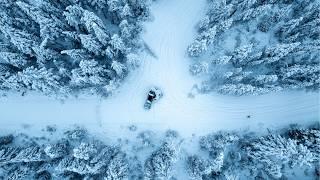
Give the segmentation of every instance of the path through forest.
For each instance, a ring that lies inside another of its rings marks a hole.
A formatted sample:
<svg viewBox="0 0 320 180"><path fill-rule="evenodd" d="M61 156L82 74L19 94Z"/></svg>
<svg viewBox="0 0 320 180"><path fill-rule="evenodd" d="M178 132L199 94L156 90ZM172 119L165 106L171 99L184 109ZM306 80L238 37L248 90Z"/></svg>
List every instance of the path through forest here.
<svg viewBox="0 0 320 180"><path fill-rule="evenodd" d="M189 74L188 68L191 61L186 54L187 45L191 42L195 35L195 25L203 15L207 0L172 0L168 1L156 1L152 7L154 21L146 23L146 30L142 38L158 58L143 53L141 67L130 74L118 93L103 101L94 98L69 100L62 104L58 101L42 97L33 96L29 97L11 97L0 100L0 129L16 128L22 124L30 124L36 126L48 124L58 124L63 127L72 124L81 124L93 130L116 135L125 127L131 124L135 124L142 128L155 129L163 129L170 128L175 129L186 135L190 135L193 133L204 134L214 130L248 128L253 129L286 125L290 123L302 123L314 121L319 119L319 93L308 93L300 91L273 93L261 96L234 97L212 94L198 95L193 98L187 97L193 85L199 81ZM149 111L142 109L148 89L154 85L161 87L165 96ZM248 114L252 118L247 118Z"/></svg>

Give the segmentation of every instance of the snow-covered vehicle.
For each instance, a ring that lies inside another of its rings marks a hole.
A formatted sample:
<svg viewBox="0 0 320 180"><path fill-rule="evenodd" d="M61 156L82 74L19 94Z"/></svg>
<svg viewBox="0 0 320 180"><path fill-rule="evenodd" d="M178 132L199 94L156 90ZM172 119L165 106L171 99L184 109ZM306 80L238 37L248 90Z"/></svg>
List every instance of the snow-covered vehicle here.
<svg viewBox="0 0 320 180"><path fill-rule="evenodd" d="M162 90L161 92L160 88L156 87L153 87L149 90L146 101L144 105L144 108L147 110L151 109L152 104L161 98L163 95Z"/></svg>

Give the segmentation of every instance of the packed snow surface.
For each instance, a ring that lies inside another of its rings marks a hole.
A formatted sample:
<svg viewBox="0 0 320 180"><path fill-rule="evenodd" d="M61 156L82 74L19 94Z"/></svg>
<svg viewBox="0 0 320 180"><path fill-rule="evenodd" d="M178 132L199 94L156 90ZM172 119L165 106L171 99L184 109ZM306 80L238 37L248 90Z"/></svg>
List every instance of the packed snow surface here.
<svg viewBox="0 0 320 180"><path fill-rule="evenodd" d="M191 62L186 53L186 48L192 41L195 35L195 25L204 14L206 0L172 0L155 2L151 10L154 17L154 21L146 23L146 30L143 36L145 42L154 54L154 57L146 53L141 56L142 63L140 68L131 73L117 93L105 100L101 100L93 98L75 99L68 100L62 104L58 101L50 98L34 96L1 98L0 107L0 129L14 128L22 124L39 125L56 124L60 126L75 124L81 124L96 131L100 131L112 133L119 132L119 128L134 124L141 127L152 129L164 129L171 128L177 130L186 135L191 135L192 133L203 134L213 131L225 129L244 129L248 128L256 130L263 127L274 127L287 125L291 123L306 123L319 120L319 93L296 91L273 93L260 96L249 96L237 97L208 94L203 95L197 94L193 98L189 96L189 92L194 92L193 85L201 81L190 75L188 69ZM148 91L151 86L158 86L163 90L164 96L152 106L151 110L147 111L143 107Z"/></svg>

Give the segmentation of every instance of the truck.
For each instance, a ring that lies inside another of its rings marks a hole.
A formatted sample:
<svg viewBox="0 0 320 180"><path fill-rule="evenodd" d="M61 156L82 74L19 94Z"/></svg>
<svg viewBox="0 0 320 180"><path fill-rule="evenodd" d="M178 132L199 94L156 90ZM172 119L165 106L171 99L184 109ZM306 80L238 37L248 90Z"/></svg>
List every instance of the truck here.
<svg viewBox="0 0 320 180"><path fill-rule="evenodd" d="M163 97L163 93L159 87L155 87L155 86L151 88L150 89L148 92L146 100L144 104L144 108L147 110L150 110L152 106L152 104L159 100L159 99Z"/></svg>

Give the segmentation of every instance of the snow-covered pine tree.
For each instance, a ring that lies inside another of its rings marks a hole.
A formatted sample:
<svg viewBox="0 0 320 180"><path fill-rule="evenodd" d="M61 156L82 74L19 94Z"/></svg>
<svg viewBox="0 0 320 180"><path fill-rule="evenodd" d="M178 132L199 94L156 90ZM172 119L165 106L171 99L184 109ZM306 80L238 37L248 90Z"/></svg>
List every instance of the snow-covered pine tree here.
<svg viewBox="0 0 320 180"><path fill-rule="evenodd" d="M207 13L198 25L198 34L192 44L188 46L187 51L191 57L198 58L197 62L190 66L190 71L195 75L202 71L201 64L208 64L207 71L203 77L207 78L202 83L206 90L205 92L212 91L217 91L224 94L239 95L246 95L253 94L257 95L285 89L298 89L319 90L320 86L318 79L319 73L317 68L319 63L319 40L320 34L319 27L320 2L313 0L302 2L297 0L285 1L229 0L231 1L220 0L216 1L209 1ZM233 73L237 68L242 68L242 72L250 72L250 75L245 75L241 73ZM289 71L298 73L290 79L288 76ZM309 68L310 73L302 72Z"/></svg>
<svg viewBox="0 0 320 180"><path fill-rule="evenodd" d="M52 72L52 69L50 69L42 68L38 69L32 66L23 70L23 71L13 75L8 78L3 82L3 86L10 89L19 91L23 91L32 90L44 93L44 94L51 95L55 93L59 92L61 85L60 78Z"/></svg>
<svg viewBox="0 0 320 180"><path fill-rule="evenodd" d="M27 59L28 58L23 55L24 54L9 52L0 52L0 62L6 64L10 64L14 66L19 68L23 68L28 63Z"/></svg>
<svg viewBox="0 0 320 180"><path fill-rule="evenodd" d="M106 174L104 178L107 180L112 180L125 179L128 177L129 171L128 171L129 169L128 162L126 158L126 154L125 154L121 152L117 154L116 155L116 156L111 159L108 165L106 170Z"/></svg>
<svg viewBox="0 0 320 180"><path fill-rule="evenodd" d="M72 81L74 84L75 85L79 86L93 84L97 85L101 85L105 84L106 78L108 75L107 71L105 67L100 65L99 64L96 60L92 59L90 60L81 60L79 64L79 68L75 69L72 70Z"/></svg>
<svg viewBox="0 0 320 180"><path fill-rule="evenodd" d="M298 168L307 169L309 173L308 177L312 177L319 162L319 144L320 136L318 124L309 128L304 128L297 126L292 126L288 129L282 129L271 134L262 136L251 132L221 132L215 133L188 141L182 142L176 131L169 130L159 139L155 138L150 131L143 133L145 140L152 144L162 143L160 147L150 146L144 146L140 149L135 149L137 141L129 141L124 144L106 144L87 133L84 129L78 128L66 131L65 137L55 136L55 140L45 138L31 137L24 134L19 134L0 136L0 178L21 179L53 178L64 179L99 179L118 180L131 179L135 180L144 179L161 179L188 178L196 180L208 179L249 178L277 179L287 176L292 177L289 172ZM44 136L52 138L52 134ZM141 140L139 135L136 140ZM145 152L150 152L149 157ZM178 175L175 168L179 169ZM144 161L144 166L140 163ZM179 176L185 172L184 176Z"/></svg>
<svg viewBox="0 0 320 180"><path fill-rule="evenodd" d="M247 148L247 154L249 158L258 163L264 165L265 171L275 178L281 178L281 172L279 172L279 168L283 165L290 165L290 167L298 166L309 165L314 162L315 158L312 152L303 145L298 143L294 140L285 138L279 135L271 135L264 137L262 137L251 143Z"/></svg>
<svg viewBox="0 0 320 180"><path fill-rule="evenodd" d="M304 128L291 128L293 129L289 129L287 133L288 137L292 139L297 141L298 144L301 144L305 146L313 153L316 158L317 161L320 161L320 138L320 130L316 128L312 128L308 129Z"/></svg>
<svg viewBox="0 0 320 180"><path fill-rule="evenodd" d="M46 161L48 158L42 148L38 146L32 146L30 147L24 148L19 151L13 159L11 159L11 162L17 163L22 162L28 163L29 162L37 162Z"/></svg>
<svg viewBox="0 0 320 180"><path fill-rule="evenodd" d="M79 146L73 149L73 156L78 159L81 159L88 160L94 156L97 152L96 146L95 148L94 145L90 143L88 143L82 142Z"/></svg>
<svg viewBox="0 0 320 180"><path fill-rule="evenodd" d="M161 147L154 152L152 154L146 161L144 167L144 179L150 180L153 179L169 179L172 175L172 171L173 163L175 162L177 150L174 148L169 144L167 143L163 143Z"/></svg>
<svg viewBox="0 0 320 180"><path fill-rule="evenodd" d="M65 156L67 153L68 155L69 147L69 142L67 141L61 141L59 142L58 142L46 145L45 149L44 147L44 153L45 151L46 155L53 159L55 158L59 158Z"/></svg>
<svg viewBox="0 0 320 180"><path fill-rule="evenodd" d="M1 76L0 85L2 91L8 91L12 90L25 91L36 90L42 93L64 95L64 91L56 91L46 92L50 87L40 87L39 82L34 79L27 80L31 75L26 76L27 73L39 70L44 77L45 71L49 71L47 76L50 81L54 79L59 79L59 83L49 82L51 89L68 89L68 92L81 93L89 89L98 89L103 90L103 87L107 85L111 79L116 79L119 83L125 76L124 70L129 72L130 68L126 65L132 64L132 59L127 64L127 55L131 53L137 53L140 46L139 35L142 30L140 24L149 16L149 12L150 1L97 0L83 1L85 0L69 1L40 0L34 1L6 1L0 2L0 43L6 47L0 49L0 60L2 72L6 70L5 77ZM88 74L82 74L82 69L86 66L84 62L88 62L93 58L97 63L92 64L97 68L91 72L87 72ZM120 63L110 66L115 59ZM112 70L116 70L117 77L114 76ZM82 80L78 80L74 77L82 77ZM96 75L97 70L100 72ZM78 82L75 87L75 82Z"/></svg>
<svg viewBox="0 0 320 180"><path fill-rule="evenodd" d="M207 175L211 173L210 169L209 168L208 169L209 165L208 161L205 160L200 157L193 155L194 156L190 156L187 158L186 165L187 171L190 177L195 180L201 180L204 175Z"/></svg>
<svg viewBox="0 0 320 180"><path fill-rule="evenodd" d="M201 138L199 143L201 148L210 152L218 151L223 150L229 145L239 140L239 136L233 133L219 132L217 133L212 134L202 137Z"/></svg>

